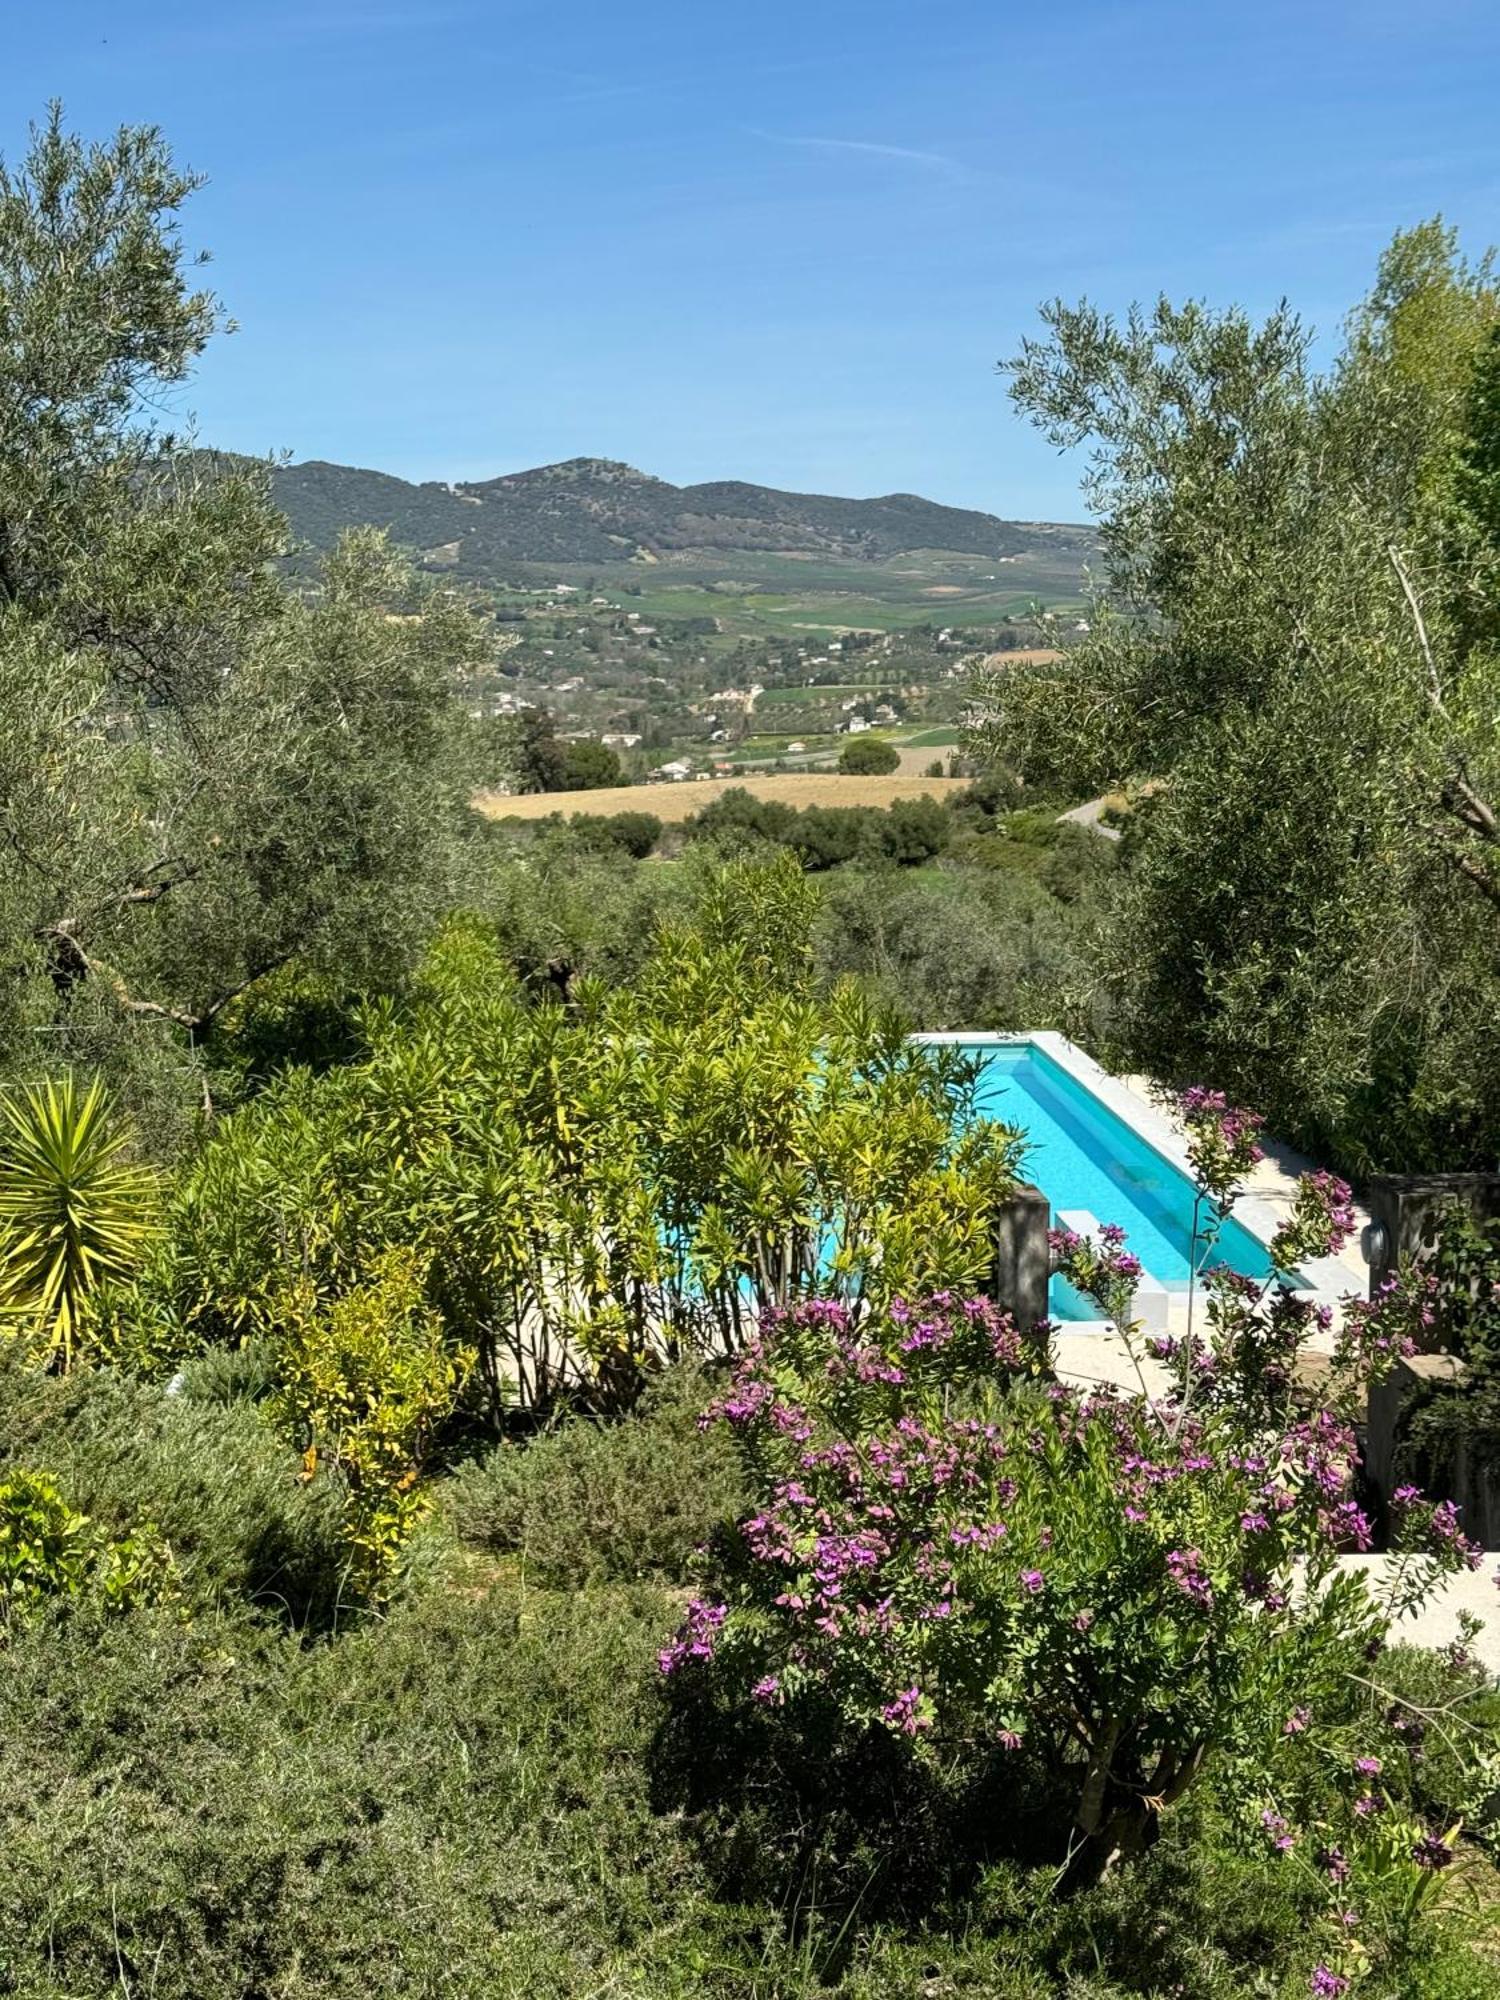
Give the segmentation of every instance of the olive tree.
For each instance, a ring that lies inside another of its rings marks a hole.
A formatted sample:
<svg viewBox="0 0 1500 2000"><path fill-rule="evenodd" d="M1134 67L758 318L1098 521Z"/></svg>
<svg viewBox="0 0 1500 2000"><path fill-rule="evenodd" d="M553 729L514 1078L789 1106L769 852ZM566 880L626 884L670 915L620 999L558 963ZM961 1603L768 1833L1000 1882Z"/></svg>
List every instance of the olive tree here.
<svg viewBox="0 0 1500 2000"><path fill-rule="evenodd" d="M152 129L124 130L103 146L71 137L55 108L18 167L0 166L0 702L8 723L0 749L0 931L11 970L0 1006L0 1058L24 1070L73 1056L167 1076L172 1097L190 1080L191 1052L233 997L275 968L302 959L335 962L352 983L404 962L416 921L437 892L444 850L463 813L449 743L452 674L479 642L455 603L417 596L411 578L376 536L356 536L331 559L316 585L294 595L278 573L287 531L269 499L269 466L201 452L160 418L224 316L181 242L180 211L196 185Z"/></svg>
<svg viewBox="0 0 1500 2000"><path fill-rule="evenodd" d="M1080 793L1147 776L1164 780L1140 815L1108 963L1128 1056L1181 1079L1208 1072L1267 1110L1290 1135L1341 1149L1351 1163L1483 1160L1500 1134L1500 1097L1487 1056L1500 970L1500 670L1492 634L1500 595L1485 473L1494 453L1496 293L1487 262L1470 268L1436 223L1396 238L1331 370L1313 367L1309 331L1284 305L1258 325L1244 312L1162 302L1117 321L1086 304L1046 308L1047 339L1027 343L1010 369L1012 395L1059 446L1089 448L1086 490L1100 517L1106 576L1088 637L1051 664L989 666L975 687L980 747Z"/></svg>

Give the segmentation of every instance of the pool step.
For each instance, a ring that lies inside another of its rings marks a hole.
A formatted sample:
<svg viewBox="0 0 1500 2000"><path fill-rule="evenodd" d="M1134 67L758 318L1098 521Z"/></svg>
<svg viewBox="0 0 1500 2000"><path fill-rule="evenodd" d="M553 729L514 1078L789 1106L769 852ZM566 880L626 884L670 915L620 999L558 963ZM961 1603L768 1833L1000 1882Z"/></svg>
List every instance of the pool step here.
<svg viewBox="0 0 1500 2000"><path fill-rule="evenodd" d="M1144 1270L1135 1290L1134 1301L1136 1318L1148 1331L1165 1333L1168 1329L1169 1300L1166 1287ZM1059 1211L1059 1221L1068 1229L1092 1242L1098 1243L1103 1239L1100 1222L1091 1212L1080 1210Z"/></svg>

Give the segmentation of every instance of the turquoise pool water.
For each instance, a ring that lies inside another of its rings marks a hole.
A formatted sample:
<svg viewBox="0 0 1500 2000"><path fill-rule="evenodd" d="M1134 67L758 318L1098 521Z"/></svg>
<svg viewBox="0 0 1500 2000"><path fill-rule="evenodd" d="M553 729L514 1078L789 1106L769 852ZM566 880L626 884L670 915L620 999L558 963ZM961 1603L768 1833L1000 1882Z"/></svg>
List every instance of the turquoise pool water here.
<svg viewBox="0 0 1500 2000"><path fill-rule="evenodd" d="M1100 1222L1119 1224L1147 1273L1170 1291L1186 1289L1190 1271L1194 1190L1186 1176L1037 1045L966 1043L963 1050L983 1063L976 1109L1027 1134L1024 1176L1048 1195L1055 1221L1063 1211L1086 1210ZM1222 1228L1210 1260L1260 1279L1272 1268L1263 1244L1232 1218ZM1054 1277L1050 1304L1058 1320L1094 1318L1098 1312L1060 1279Z"/></svg>

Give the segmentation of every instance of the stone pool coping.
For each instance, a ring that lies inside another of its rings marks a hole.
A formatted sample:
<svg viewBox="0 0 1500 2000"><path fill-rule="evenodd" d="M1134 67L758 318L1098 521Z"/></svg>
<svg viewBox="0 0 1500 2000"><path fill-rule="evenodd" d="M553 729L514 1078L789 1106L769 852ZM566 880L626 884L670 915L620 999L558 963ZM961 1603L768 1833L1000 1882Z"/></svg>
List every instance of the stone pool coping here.
<svg viewBox="0 0 1500 2000"><path fill-rule="evenodd" d="M1148 1094L1153 1087L1149 1079L1115 1077L1067 1037L1057 1031L973 1032L955 1030L918 1033L910 1039L921 1044L989 1045L994 1047L1035 1046L1128 1127L1171 1166L1191 1179L1185 1130ZM1294 1199L1297 1175L1311 1164L1275 1141L1264 1141L1267 1157L1253 1173L1245 1195L1234 1207L1234 1218L1262 1244L1268 1244ZM1367 1264L1360 1244L1367 1217L1358 1211L1360 1229L1342 1257L1306 1260L1298 1267L1308 1282L1303 1294L1332 1309L1335 1328L1341 1318L1342 1301L1353 1292L1363 1297L1368 1287ZM1105 1322L1068 1322L1068 1341L1080 1333L1096 1337L1107 1331ZM1315 1349L1331 1345L1331 1334L1314 1337L1307 1345ZM1180 1302L1186 1294L1168 1294Z"/></svg>

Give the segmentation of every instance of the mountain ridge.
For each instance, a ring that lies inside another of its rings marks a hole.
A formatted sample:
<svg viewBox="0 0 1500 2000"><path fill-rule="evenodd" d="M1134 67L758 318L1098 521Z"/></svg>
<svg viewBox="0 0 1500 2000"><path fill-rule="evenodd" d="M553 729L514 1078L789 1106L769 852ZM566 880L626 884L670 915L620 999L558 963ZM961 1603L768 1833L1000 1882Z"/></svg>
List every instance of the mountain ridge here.
<svg viewBox="0 0 1500 2000"><path fill-rule="evenodd" d="M372 522L437 566L488 576L501 564L650 562L698 552L723 555L749 551L872 563L917 550L941 550L999 560L1035 547L1038 537L1088 543L1094 532L1081 524L1020 522L899 492L859 500L724 479L679 486L616 460L580 457L476 481L414 483L378 470L314 459L277 467L272 475L275 494L299 542L326 549L346 527Z"/></svg>

